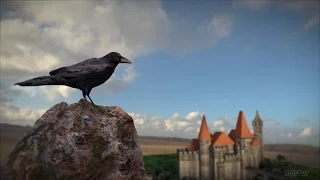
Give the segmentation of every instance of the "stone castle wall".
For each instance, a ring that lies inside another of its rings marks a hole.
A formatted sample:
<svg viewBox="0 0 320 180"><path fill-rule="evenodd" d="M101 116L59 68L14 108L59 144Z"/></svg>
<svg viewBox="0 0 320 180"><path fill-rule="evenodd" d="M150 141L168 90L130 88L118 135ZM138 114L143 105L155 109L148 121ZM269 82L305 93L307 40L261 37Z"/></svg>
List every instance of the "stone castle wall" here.
<svg viewBox="0 0 320 180"><path fill-rule="evenodd" d="M241 178L241 158L239 154L235 153L234 152L234 148L233 148L229 146L222 146L212 147L211 145L210 150L210 161L211 159L210 166L211 173L210 175L211 179L219 179L223 178L230 179L237 179L237 177Z"/></svg>
<svg viewBox="0 0 320 180"><path fill-rule="evenodd" d="M240 156L239 156L236 154L225 154L224 159L224 169L225 179L231 179L235 180L239 179L240 180L241 174L241 161Z"/></svg>
<svg viewBox="0 0 320 180"><path fill-rule="evenodd" d="M179 178L181 179L184 177L192 177L199 178L199 151L190 151L183 149L178 149L177 152L179 159L179 166L178 164L179 172Z"/></svg>
<svg viewBox="0 0 320 180"><path fill-rule="evenodd" d="M211 143L211 141L200 141L199 143L200 147L199 148L200 152L199 152L201 156L200 157L200 178L204 180L210 179L210 162L209 147Z"/></svg>

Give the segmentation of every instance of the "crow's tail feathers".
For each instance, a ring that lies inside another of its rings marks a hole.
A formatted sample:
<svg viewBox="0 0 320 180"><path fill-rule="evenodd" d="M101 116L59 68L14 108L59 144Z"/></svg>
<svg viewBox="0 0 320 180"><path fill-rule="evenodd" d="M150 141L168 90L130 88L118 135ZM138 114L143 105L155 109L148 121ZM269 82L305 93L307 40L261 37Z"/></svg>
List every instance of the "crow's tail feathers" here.
<svg viewBox="0 0 320 180"><path fill-rule="evenodd" d="M14 85L27 86L34 86L51 85L65 85L65 80L63 78L55 76L43 76L39 77L28 80L14 84Z"/></svg>

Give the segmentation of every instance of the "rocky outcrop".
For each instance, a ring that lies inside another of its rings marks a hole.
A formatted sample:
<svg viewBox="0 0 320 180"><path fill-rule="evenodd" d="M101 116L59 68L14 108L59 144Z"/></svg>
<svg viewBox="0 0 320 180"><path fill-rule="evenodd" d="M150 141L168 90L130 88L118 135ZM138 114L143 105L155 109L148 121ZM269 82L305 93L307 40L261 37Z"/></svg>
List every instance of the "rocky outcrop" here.
<svg viewBox="0 0 320 180"><path fill-rule="evenodd" d="M145 171L136 131L132 117L130 116L120 108L115 106L106 107L102 106L96 106L82 99L77 103L69 105L64 102L58 104L49 109L35 124L32 130L23 137L11 153L6 168L7 179L25 179L30 180L39 179L43 180L48 179L64 180L71 179L77 180L88 179L106 180L121 179L139 180L146 179Z"/></svg>

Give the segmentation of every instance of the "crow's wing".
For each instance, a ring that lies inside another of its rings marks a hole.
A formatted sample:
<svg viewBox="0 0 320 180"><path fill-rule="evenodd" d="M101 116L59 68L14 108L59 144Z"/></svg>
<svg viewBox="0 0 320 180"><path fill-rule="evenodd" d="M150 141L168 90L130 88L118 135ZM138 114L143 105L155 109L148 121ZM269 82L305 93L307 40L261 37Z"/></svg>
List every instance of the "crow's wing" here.
<svg viewBox="0 0 320 180"><path fill-rule="evenodd" d="M87 80L94 79L98 78L102 76L104 72L108 71L108 69L111 69L111 65L105 63L101 64L86 64L75 66L65 67L65 69L63 69L63 73L59 72L57 75L71 82L74 82L81 79L82 80Z"/></svg>
<svg viewBox="0 0 320 180"><path fill-rule="evenodd" d="M65 73L71 70L71 71L76 69L80 69L84 67L86 66L84 65L90 65L90 64L94 65L96 64L100 64L104 63L104 62L97 58L90 58L92 59L88 59L84 61L70 66L64 67L59 68L48 73L51 75L51 76Z"/></svg>

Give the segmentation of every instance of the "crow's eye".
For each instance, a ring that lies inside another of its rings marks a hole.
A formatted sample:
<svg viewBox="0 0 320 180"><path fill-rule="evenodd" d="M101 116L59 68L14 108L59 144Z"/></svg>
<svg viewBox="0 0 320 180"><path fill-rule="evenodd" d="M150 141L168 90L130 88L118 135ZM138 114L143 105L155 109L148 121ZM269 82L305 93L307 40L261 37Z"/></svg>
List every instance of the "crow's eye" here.
<svg viewBox="0 0 320 180"><path fill-rule="evenodd" d="M121 55L119 54L118 53L118 57L121 58Z"/></svg>

